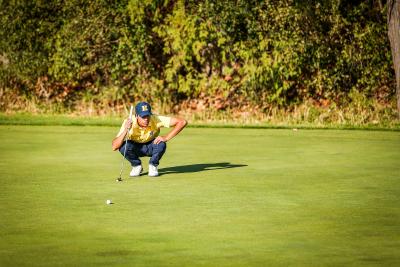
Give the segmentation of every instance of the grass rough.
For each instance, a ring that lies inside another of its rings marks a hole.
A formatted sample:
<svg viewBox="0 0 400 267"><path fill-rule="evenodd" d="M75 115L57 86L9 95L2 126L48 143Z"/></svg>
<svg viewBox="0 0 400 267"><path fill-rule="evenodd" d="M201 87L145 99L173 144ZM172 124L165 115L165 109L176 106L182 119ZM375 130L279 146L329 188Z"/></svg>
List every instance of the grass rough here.
<svg viewBox="0 0 400 267"><path fill-rule="evenodd" d="M395 121L390 124L344 124L336 123L326 124L304 122L300 123L292 123L288 122L284 123L270 122L252 122L244 123L232 120L216 120L212 121L198 120L189 120L189 124L188 127L201 128L236 128L259 129L334 129L357 130L397 131L400 131L400 122ZM120 126L122 118L117 116L80 116L60 114L40 114L18 113L8 114L4 113L0 113L0 125L51 125L74 126Z"/></svg>

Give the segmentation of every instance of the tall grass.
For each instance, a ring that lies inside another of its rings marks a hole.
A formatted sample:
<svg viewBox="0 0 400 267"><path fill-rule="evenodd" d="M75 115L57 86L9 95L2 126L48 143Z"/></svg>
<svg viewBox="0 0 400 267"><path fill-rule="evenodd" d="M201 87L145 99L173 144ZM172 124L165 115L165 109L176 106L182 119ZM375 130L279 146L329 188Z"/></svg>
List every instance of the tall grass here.
<svg viewBox="0 0 400 267"><path fill-rule="evenodd" d="M373 98L369 99L357 92L353 92L348 102L341 105L334 103L320 103L310 100L297 105L293 105L288 108L281 108L274 106L267 108L262 108L258 105L253 105L249 102L233 108L228 105L223 109L218 109L213 103L207 106L201 105L190 106L182 103L174 106L165 102L151 102L155 113L182 117L188 120L191 124L202 125L266 126L293 126L316 127L354 127L399 128L400 122L397 117L396 102L383 102ZM112 125L119 124L121 119L128 113L128 102L111 105L106 101L102 102L89 97L78 102L73 106L66 107L64 103L43 101L37 98L29 98L10 90L0 89L0 124L45 124ZM139 100L132 99L132 105Z"/></svg>

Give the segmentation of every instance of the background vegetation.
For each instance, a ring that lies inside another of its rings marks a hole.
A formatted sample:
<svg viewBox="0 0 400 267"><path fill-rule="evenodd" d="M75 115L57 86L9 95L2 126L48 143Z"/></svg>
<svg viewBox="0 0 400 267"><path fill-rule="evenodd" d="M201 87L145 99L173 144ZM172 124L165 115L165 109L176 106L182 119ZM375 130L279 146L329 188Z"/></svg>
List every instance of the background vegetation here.
<svg viewBox="0 0 400 267"><path fill-rule="evenodd" d="M290 120L322 123L381 124L396 121L395 80L387 33L386 2L381 0L353 1L328 0L312 1L286 0L282 1L228 0L214 1L144 0L96 1L74 0L62 1L0 0L0 112L26 111L36 113L76 113L82 115L121 114L126 104L143 98L152 103L159 112L178 113L201 120L212 118L253 122L258 121Z"/></svg>

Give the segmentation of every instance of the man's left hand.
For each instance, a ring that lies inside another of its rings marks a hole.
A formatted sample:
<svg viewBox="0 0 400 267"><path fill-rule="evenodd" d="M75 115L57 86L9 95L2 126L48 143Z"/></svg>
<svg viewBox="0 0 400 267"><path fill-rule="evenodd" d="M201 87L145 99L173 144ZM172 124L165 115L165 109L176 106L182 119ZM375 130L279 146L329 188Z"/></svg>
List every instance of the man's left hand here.
<svg viewBox="0 0 400 267"><path fill-rule="evenodd" d="M159 144L161 142L167 142L167 139L166 138L162 136L159 136L155 138L153 142L155 144Z"/></svg>

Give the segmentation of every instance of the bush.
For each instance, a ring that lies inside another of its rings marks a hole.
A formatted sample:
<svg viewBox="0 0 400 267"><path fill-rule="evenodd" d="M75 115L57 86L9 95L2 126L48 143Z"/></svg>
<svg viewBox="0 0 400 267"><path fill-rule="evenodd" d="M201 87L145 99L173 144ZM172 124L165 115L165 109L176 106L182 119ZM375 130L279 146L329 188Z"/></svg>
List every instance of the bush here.
<svg viewBox="0 0 400 267"><path fill-rule="evenodd" d="M43 2L39 1L15 1L0 1L0 61L1 65L0 82L2 90L15 90L15 95L24 95L27 100L45 104L40 109L55 105L58 110L81 110L87 107L95 107L99 110L123 110L124 103L145 98L165 110L173 111L175 107L192 107L196 103L219 110L239 111L253 107L260 113L266 113L275 108L292 110L303 103L313 103L318 106L333 103L339 107L345 107L353 104L351 91L384 103L390 103L394 97L394 76L387 35L385 10L375 5L375 1L335 1L331 0L308 2L292 0L278 1L219 1L169 0L165 1L149 0L90 1L76 0ZM0 106L4 110L9 108L3 98Z"/></svg>

